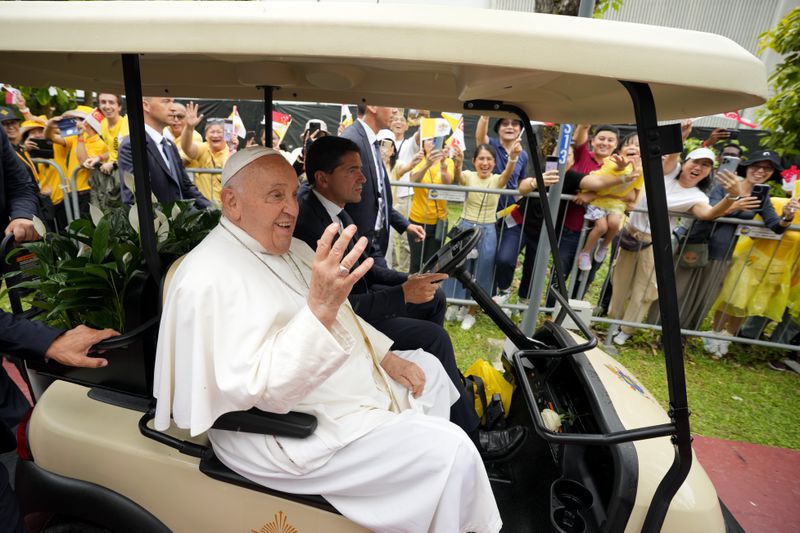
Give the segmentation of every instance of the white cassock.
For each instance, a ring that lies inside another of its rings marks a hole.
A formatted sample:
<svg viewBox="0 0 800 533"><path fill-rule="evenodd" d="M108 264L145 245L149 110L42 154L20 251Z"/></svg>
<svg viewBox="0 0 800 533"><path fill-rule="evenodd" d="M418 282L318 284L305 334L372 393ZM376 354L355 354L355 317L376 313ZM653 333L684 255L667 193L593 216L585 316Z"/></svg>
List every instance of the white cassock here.
<svg viewBox="0 0 800 533"><path fill-rule="evenodd" d="M224 219L181 263L169 287L161 321L155 371L154 396L158 399L154 427L163 430L170 426L170 415L178 427L188 428L193 436L207 431L219 459L237 473L264 486L295 494L321 494L347 518L374 531L411 532L497 532L502 524L481 458L468 436L448 420L450 407L460 396L434 356L420 350L395 353L418 364L426 374L425 392L416 399L402 386L391 379L378 364L393 341L357 317L346 302L329 332L312 313L305 302L314 254L304 242L294 239L287 255L270 255L250 235ZM319 422L313 436L300 439L208 429L221 414L253 407L282 414L291 410L313 414Z"/></svg>

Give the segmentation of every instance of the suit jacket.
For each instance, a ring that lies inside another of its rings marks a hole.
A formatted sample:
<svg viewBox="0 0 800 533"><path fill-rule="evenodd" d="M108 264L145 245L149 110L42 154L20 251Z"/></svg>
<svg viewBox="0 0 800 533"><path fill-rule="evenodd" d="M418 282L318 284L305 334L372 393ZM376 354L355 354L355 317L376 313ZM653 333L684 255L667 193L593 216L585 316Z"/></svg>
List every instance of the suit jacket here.
<svg viewBox="0 0 800 533"><path fill-rule="evenodd" d="M373 146L369 142L367 135L362 124L357 121L343 131L342 136L353 141L359 146L362 163L362 171L366 178L362 193L361 202L348 204L344 207L353 219L361 235L373 236L378 210L378 193L377 182L382 177L376 174ZM406 218L392 207L391 185L387 176L385 176L383 189L386 193L388 205L389 224L400 233L404 233L410 223ZM378 242L382 256L388 248L388 232L384 232Z"/></svg>
<svg viewBox="0 0 800 533"><path fill-rule="evenodd" d="M373 323L390 318L407 315L405 299L401 285L407 280L407 275L375 264L370 270L352 289L349 300L356 313L367 322ZM303 184L298 193L299 214L293 237L303 240L313 249L327 226L334 222L322 204L307 184ZM358 231L351 243L356 241L360 235ZM357 264L364 260L364 255Z"/></svg>
<svg viewBox="0 0 800 533"><path fill-rule="evenodd" d="M194 199L198 207L206 208L211 207L211 202L202 195L191 181L185 169L181 164L179 169L181 178L180 183L176 183L170 173L165 161L152 138L145 132L146 145L148 160L148 170L152 192L161 203L173 202L182 199ZM124 172L133 172L132 152L129 137L126 137L120 145L118 156L118 162L120 169ZM133 203L133 196L122 181L122 173L120 173L122 197L126 203ZM173 155L173 161L180 162L182 158L173 142L168 141L169 148Z"/></svg>
<svg viewBox="0 0 800 533"><path fill-rule="evenodd" d="M31 219L39 212L37 195L38 189L10 142L4 130L0 127L0 219L1 229L5 229L11 219L22 218Z"/></svg>

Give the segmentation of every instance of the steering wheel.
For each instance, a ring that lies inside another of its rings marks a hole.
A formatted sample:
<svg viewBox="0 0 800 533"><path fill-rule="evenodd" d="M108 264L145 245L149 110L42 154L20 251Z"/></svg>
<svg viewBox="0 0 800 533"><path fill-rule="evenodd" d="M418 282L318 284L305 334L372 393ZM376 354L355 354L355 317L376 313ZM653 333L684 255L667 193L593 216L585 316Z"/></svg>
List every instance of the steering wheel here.
<svg viewBox="0 0 800 533"><path fill-rule="evenodd" d="M421 273L443 273L450 274L465 261L470 251L475 248L480 240L482 231L478 226L464 231L452 239L435 253L421 268Z"/></svg>

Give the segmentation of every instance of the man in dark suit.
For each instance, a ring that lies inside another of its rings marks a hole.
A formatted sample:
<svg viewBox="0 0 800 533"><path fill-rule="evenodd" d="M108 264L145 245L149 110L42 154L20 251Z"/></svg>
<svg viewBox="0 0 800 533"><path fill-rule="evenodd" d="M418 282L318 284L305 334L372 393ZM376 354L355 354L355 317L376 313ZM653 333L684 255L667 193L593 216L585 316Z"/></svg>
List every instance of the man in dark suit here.
<svg viewBox="0 0 800 533"><path fill-rule="evenodd" d="M175 144L163 136L164 128L170 123L169 112L174 99L158 97L144 97L142 101L146 134L145 138L148 158L148 169L152 191L160 203L194 199L197 207L208 208L212 203L200 193L191 181L181 162L181 158ZM126 172L133 172L132 152L129 138L125 138L120 146L118 160L122 176ZM133 203L133 195L123 182L121 185L123 202Z"/></svg>
<svg viewBox="0 0 800 533"><path fill-rule="evenodd" d="M0 353L31 360L47 361L51 359L68 366L99 367L108 364L104 359L87 357L91 345L118 334L112 330L94 330L84 326L79 326L66 332L46 325L40 322L31 322L0 310ZM17 241L38 239L32 220L37 213L36 188L10 143L4 131L0 128L0 221L8 224L5 229L5 235L13 233ZM16 440L11 428L19 422L19 414L15 408L21 395L16 385L10 378L4 369L0 366L0 452L12 451L16 446ZM16 500L8 481L8 471L0 464L0 532L23 532Z"/></svg>
<svg viewBox="0 0 800 533"><path fill-rule="evenodd" d="M474 408L471 395L467 394L457 367L452 343L446 331L441 327L445 306L445 299L437 284L448 276L441 274L415 275L409 276L376 264L353 288L349 299L356 313L394 341L391 349L400 350L422 349L437 357L462 396L451 408L450 420L463 428L473 439L484 457L495 459L517 448L525 435L518 429L500 432L485 432L478 429L479 421ZM359 201L363 195L366 179L363 174L359 147L352 141L339 137L323 137L313 142L306 155L306 175L309 183L298 192L299 213L294 235L314 248L325 229L335 221L343 228L354 223L344 206ZM357 233L351 242L357 241Z"/></svg>
<svg viewBox="0 0 800 533"><path fill-rule="evenodd" d="M375 135L379 130L388 128L393 115L399 111L395 108L358 104L358 120L343 131L342 137L352 140L358 146L366 180L360 202L347 204L346 209L358 228L359 233L369 237L371 245L369 255L373 257L377 265L386 266L385 256L388 249L389 231L390 226L401 234L407 231L413 233L420 240L425 239L425 231L420 225L412 224L401 214L392 207L392 198L390 181L380 155L380 147Z"/></svg>

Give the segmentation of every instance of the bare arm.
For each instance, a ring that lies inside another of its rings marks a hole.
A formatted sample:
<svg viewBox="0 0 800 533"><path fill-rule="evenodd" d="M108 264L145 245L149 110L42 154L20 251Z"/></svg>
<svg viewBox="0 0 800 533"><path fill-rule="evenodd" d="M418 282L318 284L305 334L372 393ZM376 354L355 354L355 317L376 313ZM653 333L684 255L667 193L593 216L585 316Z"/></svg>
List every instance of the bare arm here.
<svg viewBox="0 0 800 533"><path fill-rule="evenodd" d="M484 115L479 118L476 128L475 136L476 144L487 144L489 141L488 133L488 129L489 117Z"/></svg>
<svg viewBox="0 0 800 533"><path fill-rule="evenodd" d="M202 114L198 115L198 106L192 102L189 102L186 106L187 111L186 116L186 125L181 133L180 142L181 148L188 158L194 159L198 156L199 148L197 144L193 142L193 135L194 129L203 118Z"/></svg>
<svg viewBox="0 0 800 533"><path fill-rule="evenodd" d="M580 146L584 144L588 141L588 137L590 126L589 124L578 124L575 129L573 136L573 141L576 146Z"/></svg>
<svg viewBox="0 0 800 533"><path fill-rule="evenodd" d="M516 167L516 164L522 150L521 142L518 138L511 147L509 155L509 159L503 171L500 175L499 187L503 189L513 174Z"/></svg>
<svg viewBox="0 0 800 533"><path fill-rule="evenodd" d="M60 135L60 131L57 124L62 117L58 116L50 119L46 123L44 132L45 138L49 140L54 143L58 144L62 146L66 146L66 142L62 136Z"/></svg>

